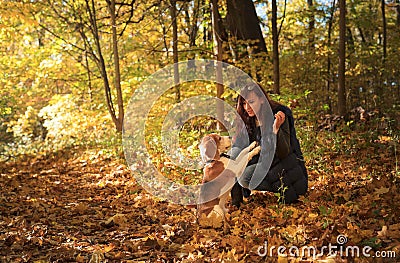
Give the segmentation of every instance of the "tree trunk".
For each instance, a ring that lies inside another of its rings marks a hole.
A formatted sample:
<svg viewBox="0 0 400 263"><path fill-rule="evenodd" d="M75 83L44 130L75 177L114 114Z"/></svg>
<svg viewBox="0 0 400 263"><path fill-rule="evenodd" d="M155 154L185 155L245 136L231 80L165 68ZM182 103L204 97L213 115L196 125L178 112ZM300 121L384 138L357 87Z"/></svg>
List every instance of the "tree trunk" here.
<svg viewBox="0 0 400 263"><path fill-rule="evenodd" d="M254 51L257 52L267 52L265 41L262 34L259 22L254 4L251 0L227 0L227 12L228 10L227 19L229 28L232 35L233 36L240 40L254 40L258 43L251 44Z"/></svg>
<svg viewBox="0 0 400 263"><path fill-rule="evenodd" d="M84 41L84 45L85 53L84 51L85 61L85 66L87 71L88 83L88 90L89 100L91 103L93 99L92 88L91 72L90 69L89 61L87 49L87 45L86 41Z"/></svg>
<svg viewBox="0 0 400 263"><path fill-rule="evenodd" d="M352 31L351 32L351 28L346 26L346 39L347 49L349 54L354 54L356 52L355 48L355 44Z"/></svg>
<svg viewBox="0 0 400 263"><path fill-rule="evenodd" d="M199 22L200 12L201 0L194 0L193 13L191 21L190 22L189 10L186 10L187 22L187 23L189 27L188 33L189 41L189 45L190 49L196 47L196 38L198 34L199 28ZM191 53L188 54L188 68L191 69L195 68L195 62L192 60L195 59L195 54L191 52ZM188 6L187 4L186 7Z"/></svg>
<svg viewBox="0 0 400 263"><path fill-rule="evenodd" d="M189 33L189 46L192 47L196 46L196 38L198 33L199 27L199 23L200 5L200 0L194 0L193 15L192 20L189 26L190 26Z"/></svg>
<svg viewBox="0 0 400 263"><path fill-rule="evenodd" d="M315 26L315 18L314 13L313 0L307 0L309 12L309 45L312 51L314 49L315 45L314 40L315 42L315 32L314 34Z"/></svg>
<svg viewBox="0 0 400 263"><path fill-rule="evenodd" d="M43 41L45 37L45 29L43 28L39 28L37 32L38 32L38 44L39 48L43 47L44 45ZM39 19L39 23L42 24L42 20L41 22L42 19Z"/></svg>
<svg viewBox="0 0 400 263"><path fill-rule="evenodd" d="M339 0L340 15L339 24L339 55L338 78L338 114L342 116L346 115L346 100L345 77L345 58L346 52L345 53L346 44L346 0Z"/></svg>
<svg viewBox="0 0 400 263"><path fill-rule="evenodd" d="M331 71L331 58L330 53L328 53L327 62L327 81L326 83L327 87L326 102L329 106L329 109L331 112L332 108L332 104L330 94L330 88L332 80ZM336 0L333 0L332 5L330 11L330 17L328 23L328 42L327 44L330 48L331 44L331 40L333 23L333 22L336 3Z"/></svg>
<svg viewBox="0 0 400 263"><path fill-rule="evenodd" d="M385 62L387 55L387 25L386 21L385 6L385 0L381 0L381 5L382 17L383 35L383 68L385 63Z"/></svg>
<svg viewBox="0 0 400 263"><path fill-rule="evenodd" d="M397 6L396 5L397 20L397 26L400 27L400 0L396 0Z"/></svg>
<svg viewBox="0 0 400 263"><path fill-rule="evenodd" d="M238 40L249 41L247 45L250 47L252 54L258 54L262 52L267 52L267 50L264 38L261 29L254 4L252 0L227 0L227 16L226 18L230 33L231 36ZM237 56L239 60L243 55L241 54Z"/></svg>
<svg viewBox="0 0 400 263"><path fill-rule="evenodd" d="M86 4L89 15L89 18L91 26L92 33L94 40L98 58L97 56L95 60L100 71L104 86L107 106L107 108L111 116L113 122L116 127L117 131L119 131L120 125L116 116L115 110L113 105L111 92L105 61L102 52L99 33L97 25L96 11L95 6L94 0L91 0L91 3L89 3L89 0L86 0Z"/></svg>
<svg viewBox="0 0 400 263"><path fill-rule="evenodd" d="M222 58L223 52L221 35L223 34L220 22L220 15L218 9L218 0L212 0L212 17L214 44L215 49L214 52L216 53L217 61L216 77L217 83L216 82L217 94L217 98L222 99L222 95L224 91L223 83L222 68ZM224 106L222 102L218 101L217 104L217 114L218 120L224 120ZM218 121L217 130L222 130L225 128L220 121Z"/></svg>
<svg viewBox="0 0 400 263"><path fill-rule="evenodd" d="M280 94L280 83L279 56L279 39L277 27L277 6L276 1L278 0L272 0L272 17L271 21L272 25L273 45L273 73L274 89L274 93L276 94Z"/></svg>
<svg viewBox="0 0 400 263"><path fill-rule="evenodd" d="M88 46L91 51L91 55L100 71L103 82L105 93L107 108L110 114L117 131L122 132L124 113L122 95L120 83L119 58L118 54L117 43L116 23L115 18L115 2L107 1L111 17L111 22L113 26L112 32L113 36L113 49L115 68L115 81L117 92L117 100L119 112L117 117L112 98L111 89L105 62L100 41L100 36L97 24L95 0L85 0L88 16L90 26L90 30L94 40L94 44L96 49L97 54ZM88 41L85 35L82 31L81 34L85 41Z"/></svg>
<svg viewBox="0 0 400 263"><path fill-rule="evenodd" d="M178 35L177 31L178 31L177 25L176 6L176 0L171 0L170 3L170 13L172 22L173 34L173 52L174 70L174 74L175 94L175 99L178 104L181 100L180 95L180 90L179 83L180 81L179 68L178 61L179 63L178 52L178 45L177 47L178 41Z"/></svg>
<svg viewBox="0 0 400 263"><path fill-rule="evenodd" d="M121 85L120 65L118 47L118 42L116 25L115 2L115 0L107 1L107 2L111 19L112 33L112 43L114 63L114 87L117 93L118 115L116 125L117 131L121 132L122 131L124 115L124 110Z"/></svg>
<svg viewBox="0 0 400 263"><path fill-rule="evenodd" d="M382 22L382 31L383 29L382 36L382 50L383 48L382 57L382 65L381 70L379 75L381 84L377 88L376 94L378 99L378 102L382 101L384 85L384 82L388 80L385 79L385 67L387 55L387 25L385 7L385 0L381 0L381 4Z"/></svg>

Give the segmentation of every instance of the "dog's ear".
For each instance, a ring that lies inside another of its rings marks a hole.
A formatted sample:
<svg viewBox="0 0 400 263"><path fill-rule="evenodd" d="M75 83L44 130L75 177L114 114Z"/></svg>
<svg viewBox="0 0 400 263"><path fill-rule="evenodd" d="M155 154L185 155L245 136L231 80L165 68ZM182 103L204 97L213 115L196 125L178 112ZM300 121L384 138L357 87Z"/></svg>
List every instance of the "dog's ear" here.
<svg viewBox="0 0 400 263"><path fill-rule="evenodd" d="M209 134L208 136L212 138L217 145L219 144L222 138L219 134L213 133Z"/></svg>
<svg viewBox="0 0 400 263"><path fill-rule="evenodd" d="M205 163L208 161L215 159L216 155L218 155L219 154L216 142L214 140L212 137L207 136L203 138L199 146L201 157L203 162Z"/></svg>

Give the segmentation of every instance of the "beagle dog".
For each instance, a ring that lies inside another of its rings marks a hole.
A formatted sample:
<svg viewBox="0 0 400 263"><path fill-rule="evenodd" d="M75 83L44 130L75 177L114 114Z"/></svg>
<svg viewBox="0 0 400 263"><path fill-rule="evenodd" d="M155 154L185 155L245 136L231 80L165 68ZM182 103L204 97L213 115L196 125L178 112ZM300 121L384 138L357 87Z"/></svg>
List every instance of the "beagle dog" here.
<svg viewBox="0 0 400 263"><path fill-rule="evenodd" d="M248 163L252 158L260 152L261 147L256 145L255 141L249 146L241 151L236 160L231 160L225 153L231 146L231 139L227 136L223 136L213 133L202 138L199 145L200 153L202 160L205 165L203 169L203 184L200 191L200 204L198 207L198 218L210 217L213 214L223 218L225 221L227 212L226 203L230 191L234 184L237 177L240 177ZM215 197L214 199L210 200L210 197Z"/></svg>

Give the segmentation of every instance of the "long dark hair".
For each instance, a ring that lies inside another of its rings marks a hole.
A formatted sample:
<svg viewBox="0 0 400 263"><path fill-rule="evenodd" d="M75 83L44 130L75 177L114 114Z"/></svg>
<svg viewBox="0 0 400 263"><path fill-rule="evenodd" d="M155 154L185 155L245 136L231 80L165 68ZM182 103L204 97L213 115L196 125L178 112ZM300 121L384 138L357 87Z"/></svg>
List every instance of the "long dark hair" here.
<svg viewBox="0 0 400 263"><path fill-rule="evenodd" d="M237 111L239 115L242 119L245 125L251 141L252 137L255 133L257 126L256 124L257 118L256 116L250 117L244 108L245 98L249 97L249 94L253 92L256 96L263 99L266 98L272 111L275 112L279 106L283 105L271 99L270 98L264 88L264 87L259 84L258 85L254 83L243 86L237 100ZM264 103L261 108L258 116L263 120L265 119L267 111L265 103ZM243 128L240 121L236 121L236 131L240 132Z"/></svg>

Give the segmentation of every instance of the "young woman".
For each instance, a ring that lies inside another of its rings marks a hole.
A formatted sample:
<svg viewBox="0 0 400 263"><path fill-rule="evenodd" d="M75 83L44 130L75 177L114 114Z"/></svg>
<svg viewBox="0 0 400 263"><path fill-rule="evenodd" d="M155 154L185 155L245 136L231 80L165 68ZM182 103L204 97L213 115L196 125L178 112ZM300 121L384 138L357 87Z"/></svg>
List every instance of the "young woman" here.
<svg viewBox="0 0 400 263"><path fill-rule="evenodd" d="M252 142L256 140L262 149L261 151L262 161L259 155L255 156L249 163L242 175L234 186L231 191L232 201L233 205L239 207L243 201L243 197L250 194L249 188L252 178L260 178L255 190L265 191L269 191L281 194L282 201L286 203L291 203L297 200L299 196L306 193L308 186L308 177L298 139L297 140L294 124L294 120L290 109L270 99L263 89L254 85L246 85L241 91L237 104L237 110L239 115L242 119L245 127L240 126L238 121L237 131L230 154L233 158ZM270 167L268 171L260 164L256 170L258 163L267 162L265 156L271 154L272 164L263 166ZM276 142L267 136L272 132L276 134ZM276 143L275 152L270 153L269 150L272 149L271 143ZM274 118L272 122L270 111L268 105L272 111ZM267 123L272 124L272 127L268 127Z"/></svg>

